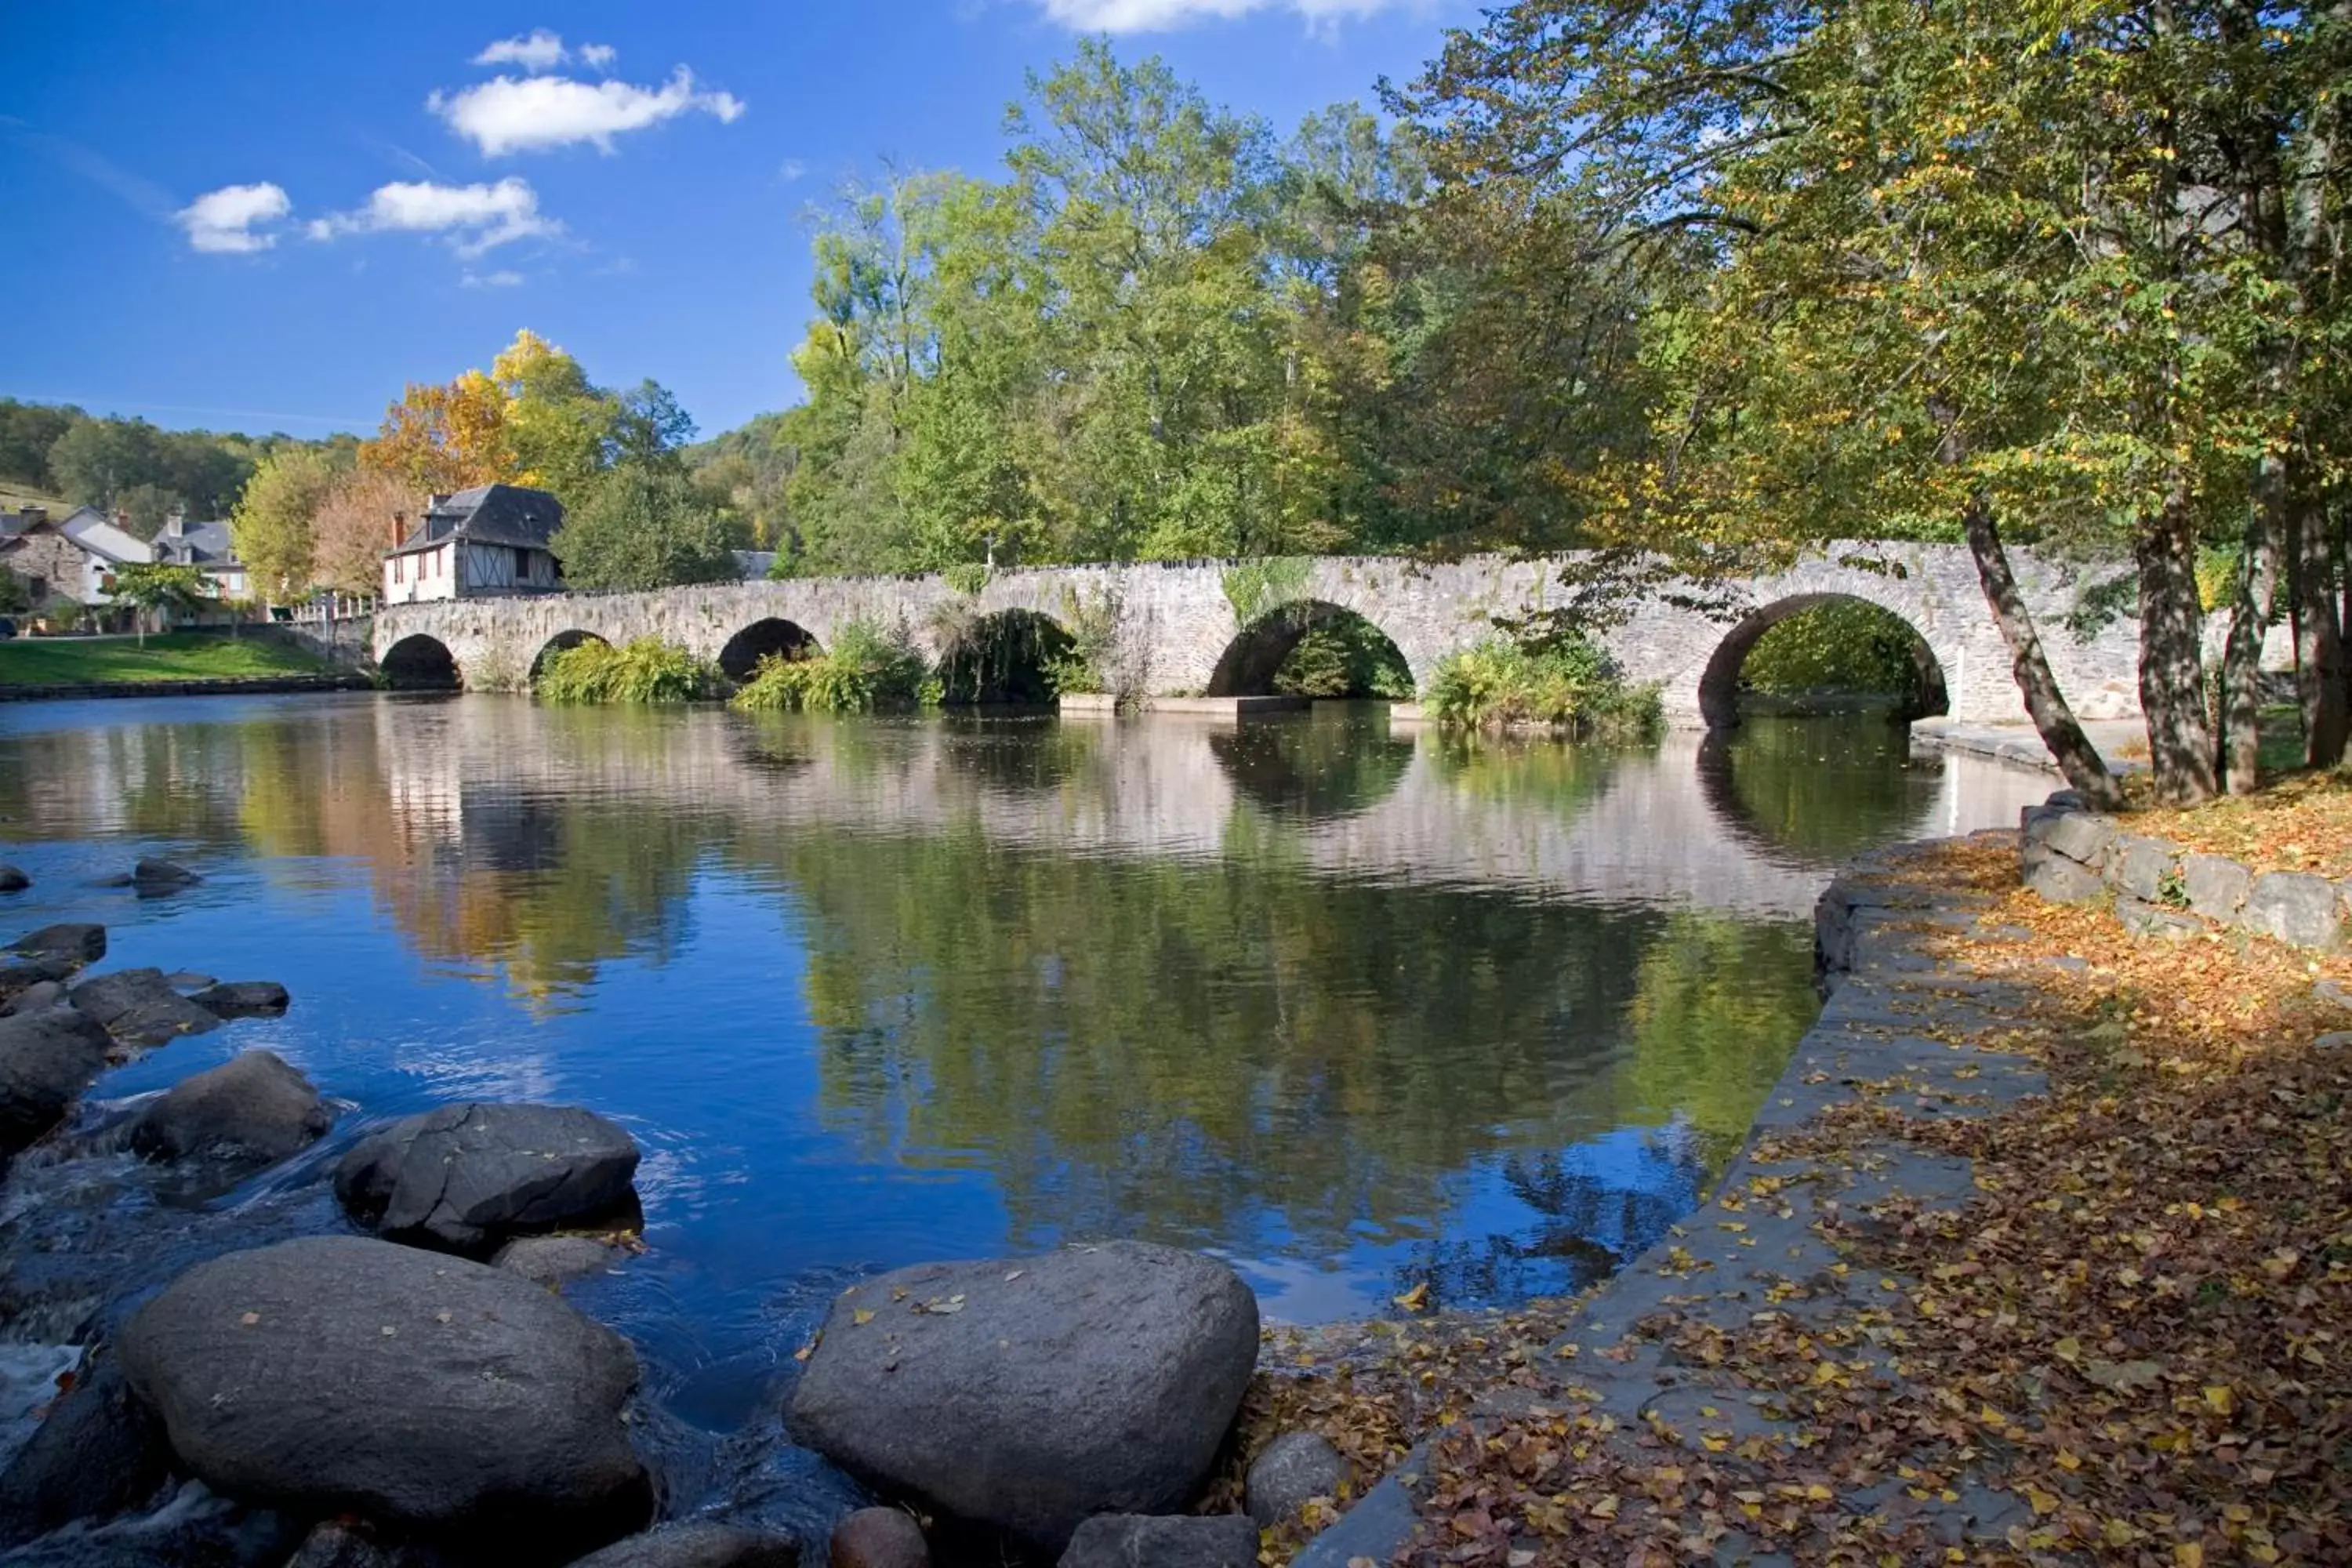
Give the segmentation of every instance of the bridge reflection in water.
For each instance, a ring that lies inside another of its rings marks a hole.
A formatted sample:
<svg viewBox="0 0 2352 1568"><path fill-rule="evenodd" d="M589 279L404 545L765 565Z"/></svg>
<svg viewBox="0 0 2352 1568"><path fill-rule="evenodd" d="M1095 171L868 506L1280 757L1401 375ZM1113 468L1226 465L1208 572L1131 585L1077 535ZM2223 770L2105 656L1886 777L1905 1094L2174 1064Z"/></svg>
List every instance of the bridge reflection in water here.
<svg viewBox="0 0 2352 1568"><path fill-rule="evenodd" d="M280 1048L372 1118L470 1092L578 1099L628 1117L651 1149L645 1181L656 1260L609 1307L644 1342L696 1327L685 1361L765 1352L849 1270L1085 1236L1139 1235L1225 1250L1286 1317L1358 1312L1424 1279L1443 1300L1501 1300L1587 1283L1684 1213L1746 1124L1811 1013L1809 910L1832 866L1875 842L2013 821L2049 781L1979 761L1912 761L1899 730L1870 721L1774 721L1626 751L1391 735L1381 710L1332 708L1260 724L979 720L860 721L541 708L522 698L60 704L0 717L0 833L108 864L132 840L196 856L211 879L182 904L118 912L121 960L278 974L297 986L296 1011L240 1038ZM155 1086L204 1061L158 1053Z"/></svg>

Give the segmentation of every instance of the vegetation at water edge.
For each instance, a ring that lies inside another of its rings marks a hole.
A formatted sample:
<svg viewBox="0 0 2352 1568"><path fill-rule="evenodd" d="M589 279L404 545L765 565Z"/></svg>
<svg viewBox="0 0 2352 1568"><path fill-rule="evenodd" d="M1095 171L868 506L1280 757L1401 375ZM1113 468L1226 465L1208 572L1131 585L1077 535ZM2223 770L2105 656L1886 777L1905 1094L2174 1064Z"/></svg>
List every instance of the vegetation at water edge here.
<svg viewBox="0 0 2352 1568"><path fill-rule="evenodd" d="M534 684L534 692L544 701L566 705L684 703L716 695L720 679L715 668L681 647L648 637L617 647L599 640L585 641L551 655Z"/></svg>
<svg viewBox="0 0 2352 1568"><path fill-rule="evenodd" d="M840 714L866 713L914 708L936 694L920 655L905 641L866 621L853 621L844 627L827 651L796 658L772 654L761 660L752 678L733 696L732 706L747 711L803 711Z"/></svg>
<svg viewBox="0 0 2352 1568"><path fill-rule="evenodd" d="M1497 635L1441 661L1421 698L1430 715L1446 724L1482 729L1540 725L1561 730L1575 739L1630 739L1655 734L1662 722L1659 695L1655 687L1628 685L1592 643L1574 637L1531 644Z"/></svg>

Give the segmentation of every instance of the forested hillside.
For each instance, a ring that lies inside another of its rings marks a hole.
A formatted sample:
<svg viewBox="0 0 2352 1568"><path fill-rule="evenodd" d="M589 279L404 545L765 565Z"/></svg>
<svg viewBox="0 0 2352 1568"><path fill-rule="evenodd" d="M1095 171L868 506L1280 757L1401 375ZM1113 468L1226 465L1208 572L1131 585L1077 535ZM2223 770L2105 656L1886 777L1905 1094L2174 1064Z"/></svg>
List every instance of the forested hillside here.
<svg viewBox="0 0 2352 1568"><path fill-rule="evenodd" d="M79 505L125 511L139 536L151 539L172 510L184 507L190 516L209 521L226 516L260 460L274 450L289 447L356 445L351 437L313 444L283 435L258 437L197 430L166 432L143 420L90 416L78 406L34 404L0 396L0 482Z"/></svg>

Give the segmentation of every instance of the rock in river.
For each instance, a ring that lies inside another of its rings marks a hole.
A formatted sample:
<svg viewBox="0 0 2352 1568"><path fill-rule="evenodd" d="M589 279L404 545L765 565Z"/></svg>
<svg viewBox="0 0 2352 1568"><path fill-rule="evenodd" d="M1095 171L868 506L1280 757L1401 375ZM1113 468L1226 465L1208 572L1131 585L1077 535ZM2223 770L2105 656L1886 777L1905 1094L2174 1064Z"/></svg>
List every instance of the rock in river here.
<svg viewBox="0 0 2352 1568"><path fill-rule="evenodd" d="M73 986L68 995L75 1008L98 1021L116 1039L127 1045L154 1047L183 1036L208 1032L220 1026L219 1017L180 994L159 968L143 968L116 972L86 979Z"/></svg>
<svg viewBox="0 0 2352 1568"><path fill-rule="evenodd" d="M650 1509L650 1488L622 1420L638 1370L628 1344L541 1289L486 1266L363 1238L315 1237L219 1258L188 1270L131 1319L121 1337L121 1357L133 1388L159 1412L180 1461L215 1489L316 1517L348 1511L388 1524L507 1542L529 1561L555 1561L642 1525Z"/></svg>
<svg viewBox="0 0 2352 1568"><path fill-rule="evenodd" d="M0 1152L13 1153L25 1148L60 1121L76 1098L105 1069L111 1042L105 1030L94 1020L69 1007L52 1008L0 1018Z"/></svg>
<svg viewBox="0 0 2352 1568"><path fill-rule="evenodd" d="M10 952L34 956L56 956L75 963L94 963L103 958L108 948L105 926L93 923L62 923L45 927L23 936L9 945Z"/></svg>
<svg viewBox="0 0 2352 1568"><path fill-rule="evenodd" d="M891 1508L864 1508L848 1514L835 1526L829 1543L828 1568L929 1568L930 1556L926 1538L916 1521L901 1510Z"/></svg>
<svg viewBox="0 0 2352 1568"><path fill-rule="evenodd" d="M131 1391L118 1363L110 1358L95 1363L70 1391L54 1404L46 1418L0 1478L0 1548L14 1546L76 1521L110 1517L152 1493L163 1480L169 1457L160 1422Z"/></svg>
<svg viewBox="0 0 2352 1568"><path fill-rule="evenodd" d="M283 1016L290 1003L285 985L268 980L208 984L194 991L189 999L223 1018L273 1017Z"/></svg>
<svg viewBox="0 0 2352 1568"><path fill-rule="evenodd" d="M1152 1517L1112 1514L1091 1517L1079 1525L1059 1563L1059 1568L1255 1568L1259 1545L1258 1529L1248 1517L1238 1515Z"/></svg>
<svg viewBox="0 0 2352 1568"><path fill-rule="evenodd" d="M0 893L21 891L31 886L30 878L21 868L10 864L0 864Z"/></svg>
<svg viewBox="0 0 2352 1568"><path fill-rule="evenodd" d="M391 1239L467 1252L483 1251L511 1234L551 1229L611 1213L629 1201L639 1152L625 1130L583 1108L467 1102L406 1118L354 1146L343 1159L335 1176L336 1194L352 1215Z"/></svg>
<svg viewBox="0 0 2352 1568"><path fill-rule="evenodd" d="M793 1539L713 1522L696 1521L670 1524L620 1542L579 1560L572 1568L797 1568L800 1552Z"/></svg>
<svg viewBox="0 0 2352 1568"><path fill-rule="evenodd" d="M1118 1241L1028 1258L914 1266L860 1284L836 1299L789 1405L795 1437L884 1489L919 1498L946 1512L1057 1551L1083 1519L1100 1512L1169 1513L1187 1506L1202 1483L1255 1366L1258 1342L1257 1304L1247 1288L1223 1262L1163 1247Z"/></svg>
<svg viewBox="0 0 2352 1568"><path fill-rule="evenodd" d="M148 1159L171 1160L200 1158L242 1164L267 1164L286 1159L325 1133L333 1118L310 1080L277 1055L265 1049L253 1049L183 1081L148 1105L129 1133L131 1150Z"/></svg>

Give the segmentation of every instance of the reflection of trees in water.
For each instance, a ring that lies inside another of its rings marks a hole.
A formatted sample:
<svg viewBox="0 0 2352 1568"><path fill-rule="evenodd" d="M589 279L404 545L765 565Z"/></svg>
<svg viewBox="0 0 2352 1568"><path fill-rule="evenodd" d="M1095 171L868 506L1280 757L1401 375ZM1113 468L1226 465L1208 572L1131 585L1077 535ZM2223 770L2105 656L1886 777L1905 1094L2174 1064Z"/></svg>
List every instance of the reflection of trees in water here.
<svg viewBox="0 0 2352 1568"><path fill-rule="evenodd" d="M1754 718L1732 731L1711 730L1700 746L1696 763L1701 787L1711 809L1729 832L1769 858L1829 868L1861 851L1913 836L1941 786L1939 759L1914 760L1905 725L1864 719Z"/></svg>
<svg viewBox="0 0 2352 1568"><path fill-rule="evenodd" d="M806 951L801 1005L817 1034L823 1113L871 1157L989 1173L1023 1241L1111 1232L1245 1247L1273 1230L1324 1249L1429 1234L1470 1168L1499 1169L1542 1221L1496 1237L1451 1241L1427 1255L1451 1297L1559 1288L1634 1242L1731 1149L1812 1010L1808 942L1799 928L1542 902L1480 888L1397 889L1319 876L1306 865L1307 819L1370 805L1395 790L1410 748L1321 721L1271 729L1270 759L1212 744L1215 770L1248 775L1214 858L1088 858L991 836L977 803L1059 795L1097 815L1155 811L1161 795L1120 796L1111 728L557 712L477 698L427 708L368 704L273 710L247 721L70 731L11 739L0 807L38 834L93 832L87 801L104 796L107 830L356 860L418 951L499 967L535 997L583 988L614 957L666 953L682 942L698 865L793 889ZM1570 819L1602 787L1615 759L1558 746L1437 748L1434 766L1455 793ZM920 795L938 815L919 836L789 815L773 792L816 780L846 807ZM1664 1164L1580 1166L1570 1151L1603 1131L1676 1127Z"/></svg>
<svg viewBox="0 0 2352 1568"><path fill-rule="evenodd" d="M1437 772L1458 792L1486 803L1530 805L1572 820L1580 807L1602 793L1624 756L1654 748L1598 745L1567 745L1547 738L1512 736L1449 730L1430 737L1428 750Z"/></svg>
<svg viewBox="0 0 2352 1568"><path fill-rule="evenodd" d="M1743 1033L1766 1006L1780 1010L1773 1039L1784 1050L1810 1015L1809 966L1791 938L1722 938L1716 922L1661 921L1472 892L1404 892L1311 879L1247 862L1123 864L1006 850L971 834L926 842L810 840L791 850L789 873L810 912L806 993L822 1043L823 1100L835 1125L882 1157L991 1170L1023 1240L1111 1230L1193 1244L1244 1245L1268 1211L1311 1245L1345 1247L1362 1226L1407 1228L1450 1207L1444 1184L1471 1163L1497 1152L1556 1151L1621 1125L1664 1125L1696 1100L1746 1093L1762 1042ZM1707 955L1681 964L1650 961L1658 943L1698 943ZM1725 1089L1682 1081L1686 1072L1715 1075Z"/></svg>
<svg viewBox="0 0 2352 1568"><path fill-rule="evenodd" d="M1379 804L1393 792L1412 759L1413 742L1391 736L1367 714L1326 710L1314 716L1245 722L1232 731L1212 731L1206 739L1220 766L1244 797L1270 811L1286 815L1326 816L1361 810Z"/></svg>

